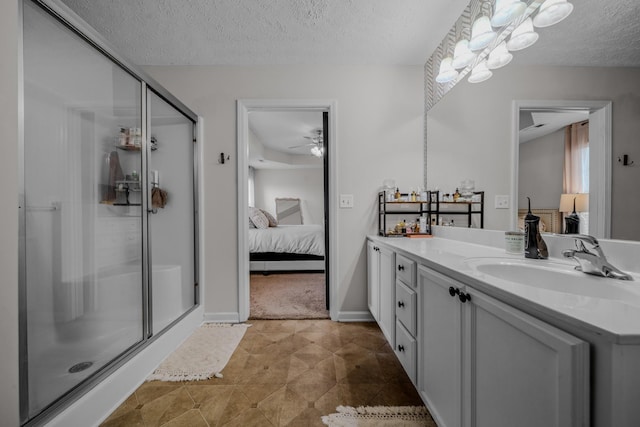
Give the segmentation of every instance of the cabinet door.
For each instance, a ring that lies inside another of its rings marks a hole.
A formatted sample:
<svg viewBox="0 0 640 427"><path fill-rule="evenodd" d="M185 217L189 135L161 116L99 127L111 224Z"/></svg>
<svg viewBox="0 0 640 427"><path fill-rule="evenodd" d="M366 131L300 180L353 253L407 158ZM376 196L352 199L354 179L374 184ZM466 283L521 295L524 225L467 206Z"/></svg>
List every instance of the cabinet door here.
<svg viewBox="0 0 640 427"><path fill-rule="evenodd" d="M392 347L395 345L395 311L394 307L395 301L395 253L390 249L383 247L379 247L379 294L380 298L379 303L379 325L383 333Z"/></svg>
<svg viewBox="0 0 640 427"><path fill-rule="evenodd" d="M374 242L368 241L367 244L367 263L368 275L367 279L368 287L368 307L372 315L376 321L379 321L379 307L380 285L379 256L379 249Z"/></svg>
<svg viewBox="0 0 640 427"><path fill-rule="evenodd" d="M465 307L465 366L470 366L464 375L465 426L471 427L530 426L579 426L588 425L589 415L588 388L589 384L588 372L589 362L588 344L556 328L477 291L467 288L471 301L461 305Z"/></svg>
<svg viewBox="0 0 640 427"><path fill-rule="evenodd" d="M462 369L462 305L457 298L452 298L449 292L449 287L456 286L456 282L421 266L418 269L418 310L419 314L418 329L418 390L438 425L442 427L456 427L461 425L462 405L461 387Z"/></svg>

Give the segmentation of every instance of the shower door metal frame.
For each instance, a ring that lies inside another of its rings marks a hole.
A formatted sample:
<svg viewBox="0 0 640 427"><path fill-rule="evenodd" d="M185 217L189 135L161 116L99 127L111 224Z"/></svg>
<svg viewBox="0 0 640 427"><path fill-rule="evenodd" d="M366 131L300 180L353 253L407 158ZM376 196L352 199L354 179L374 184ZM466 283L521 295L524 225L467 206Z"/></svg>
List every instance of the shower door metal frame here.
<svg viewBox="0 0 640 427"><path fill-rule="evenodd" d="M19 37L18 56L19 69L18 78L18 103L19 121L18 140L19 184L18 213L19 222L18 267L19 325L19 341L20 363L19 367L20 419L24 426L42 425L53 418L72 403L157 339L162 333L152 334L150 318L151 294L149 287L149 266L151 262L148 238L148 201L146 191L141 195L142 235L142 259L143 269L142 278L143 296L142 319L143 331L142 340L130 347L86 379L65 393L38 414L29 419L28 372L27 318L26 247L25 237L26 233L25 186L24 177L25 170L24 147L24 63L23 59L24 45L23 7L26 2L30 2L44 10L53 19L59 22L138 81L141 85L142 148L141 152L142 160L141 183L146 189L148 184L147 160L146 155L150 141L148 130L150 119L147 114L147 89L152 91L186 117L193 123L194 165L193 188L194 236L194 304L164 329L165 332L198 307L200 303L199 270L199 197L198 178L199 152L196 145L200 126L197 114L190 109L143 70L118 53L111 44L59 0L20 0L18 20Z"/></svg>

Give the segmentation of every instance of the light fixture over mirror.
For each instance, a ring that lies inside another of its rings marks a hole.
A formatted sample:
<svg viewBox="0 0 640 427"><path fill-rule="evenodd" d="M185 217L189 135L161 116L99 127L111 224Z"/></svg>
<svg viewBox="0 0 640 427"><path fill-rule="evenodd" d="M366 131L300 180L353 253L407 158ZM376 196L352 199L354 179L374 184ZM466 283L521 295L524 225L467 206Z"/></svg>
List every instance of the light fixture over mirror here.
<svg viewBox="0 0 640 427"><path fill-rule="evenodd" d="M513 59L513 55L508 51L505 40L503 41L491 51L487 60L487 67L492 70L500 68L507 65Z"/></svg>
<svg viewBox="0 0 640 427"><path fill-rule="evenodd" d="M452 61L452 64L455 69L459 69L464 68L472 64L476 57L476 54L470 49L469 44L469 40L465 39L460 39L456 44Z"/></svg>
<svg viewBox="0 0 640 427"><path fill-rule="evenodd" d="M490 78L493 73L488 69L486 60L483 60L474 67L468 80L471 83L479 83L484 81Z"/></svg>
<svg viewBox="0 0 640 427"><path fill-rule="evenodd" d="M496 0L495 11L491 21L494 28L503 27L509 24L521 16L527 8L527 4L522 1L514 0Z"/></svg>
<svg viewBox="0 0 640 427"><path fill-rule="evenodd" d="M539 39L539 34L535 32L531 18L527 17L511 34L506 46L511 51L515 51L522 50L533 45Z"/></svg>
<svg viewBox="0 0 640 427"><path fill-rule="evenodd" d="M493 70L506 66L514 57L509 51L521 51L537 42L539 35L534 29L533 14L542 26L547 26L560 21L571 13L573 6L565 0L529 0L523 1L511 0L472 0L463 13L464 19L460 18L440 45L442 56L435 54L428 60L438 67L439 72L432 81L443 86L434 92L441 97L454 86L480 62L487 58L487 70ZM468 77L472 83L486 80L475 75ZM455 44L453 56L449 56L447 46ZM467 27L469 21L473 21L471 28ZM427 103L434 102L438 100L428 100ZM495 4L495 10L492 15L492 8ZM483 75L488 74L483 69Z"/></svg>
<svg viewBox="0 0 640 427"><path fill-rule="evenodd" d="M547 27L555 24L563 20L569 16L573 10L573 5L566 0L546 0L540 7L538 12L533 20L533 24L537 27Z"/></svg>
<svg viewBox="0 0 640 427"><path fill-rule="evenodd" d="M498 34L493 29L490 21L491 9L491 3L488 1L484 1L481 6L480 16L476 18L473 24L471 34L471 38L469 42L469 46L472 51L476 51L484 49L496 40Z"/></svg>
<svg viewBox="0 0 640 427"><path fill-rule="evenodd" d="M436 82L441 83L446 83L450 82L454 80L458 77L459 73L452 65L452 57L445 57L441 62L439 72L436 78Z"/></svg>

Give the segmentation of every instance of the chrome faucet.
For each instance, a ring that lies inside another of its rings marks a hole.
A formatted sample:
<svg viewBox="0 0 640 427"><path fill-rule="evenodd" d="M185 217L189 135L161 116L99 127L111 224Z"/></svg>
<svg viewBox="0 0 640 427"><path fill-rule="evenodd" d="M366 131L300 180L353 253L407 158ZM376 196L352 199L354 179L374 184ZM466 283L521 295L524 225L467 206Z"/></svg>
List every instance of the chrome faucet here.
<svg viewBox="0 0 640 427"><path fill-rule="evenodd" d="M557 236L567 237L575 239L576 249L563 251L563 256L567 258L573 258L580 264L574 268L577 270L589 274L622 280L633 280L632 276L621 271L608 262L596 238L588 235L576 234L560 234ZM586 249L585 242L592 246L592 251Z"/></svg>

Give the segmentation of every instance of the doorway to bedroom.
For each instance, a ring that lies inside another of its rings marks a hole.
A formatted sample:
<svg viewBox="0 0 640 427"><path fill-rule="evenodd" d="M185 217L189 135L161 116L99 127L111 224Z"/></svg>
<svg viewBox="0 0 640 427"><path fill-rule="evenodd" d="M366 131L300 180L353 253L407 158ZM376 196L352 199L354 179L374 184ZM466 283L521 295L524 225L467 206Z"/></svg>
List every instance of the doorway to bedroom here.
<svg viewBox="0 0 640 427"><path fill-rule="evenodd" d="M246 216L242 216L241 228L246 228L246 244L240 257L247 270L241 271L241 286L246 291L246 300L239 302L246 307L246 317L252 319L309 319L330 317L330 282L329 195L330 143L331 137L330 108L324 105L282 105L246 108L246 120L240 120L244 112L239 111L239 137L241 125L245 132L238 140L243 149L246 172ZM242 284L242 278L246 278L246 286Z"/></svg>

